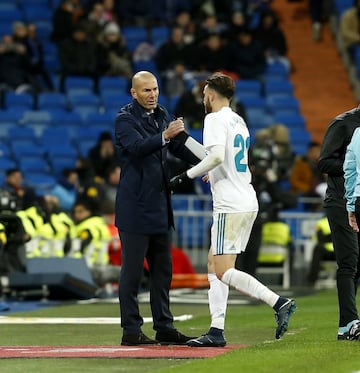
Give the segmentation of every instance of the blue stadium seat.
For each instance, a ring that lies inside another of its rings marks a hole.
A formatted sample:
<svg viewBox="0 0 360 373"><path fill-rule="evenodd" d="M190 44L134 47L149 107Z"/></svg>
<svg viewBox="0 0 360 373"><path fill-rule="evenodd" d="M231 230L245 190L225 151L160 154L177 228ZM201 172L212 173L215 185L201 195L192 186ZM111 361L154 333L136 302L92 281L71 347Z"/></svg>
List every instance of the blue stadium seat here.
<svg viewBox="0 0 360 373"><path fill-rule="evenodd" d="M4 100L5 107L6 109L17 108L21 108L25 110L32 110L34 106L34 102L33 97L30 93L21 93L19 94L14 92L8 91L10 92L6 92Z"/></svg>
<svg viewBox="0 0 360 373"><path fill-rule="evenodd" d="M279 62L276 62L272 63L268 63L266 67L265 71L263 75L263 79L264 81L273 80L288 80L289 76L289 72L288 69L283 63Z"/></svg>
<svg viewBox="0 0 360 373"><path fill-rule="evenodd" d="M69 168L75 168L76 166L76 158L66 157L55 157L50 160L51 171L52 173L55 177L59 177L64 169Z"/></svg>
<svg viewBox="0 0 360 373"><path fill-rule="evenodd" d="M256 79L243 79L245 80L240 80L236 81L235 92L235 96L239 98L240 101L243 96L249 97L247 96L254 96L258 97L261 95L262 85L260 81Z"/></svg>
<svg viewBox="0 0 360 373"><path fill-rule="evenodd" d="M293 144L300 144L307 145L311 140L311 136L309 132L306 129L302 128L292 127L294 128L289 128L289 135L290 143Z"/></svg>
<svg viewBox="0 0 360 373"><path fill-rule="evenodd" d="M300 107L299 100L297 99L293 96L271 96L266 99L266 104L267 108L271 114L275 115L280 114L299 114L300 112Z"/></svg>
<svg viewBox="0 0 360 373"><path fill-rule="evenodd" d="M138 45L142 42L148 41L148 32L146 28L141 26L125 26L123 27L122 27L121 31L124 36L126 40L127 48L132 52L134 51L137 46Z"/></svg>
<svg viewBox="0 0 360 373"><path fill-rule="evenodd" d="M92 93L94 92L94 83L93 79L89 77L69 76L65 78L65 81L64 86L66 95L67 94L72 94L77 93L81 94Z"/></svg>
<svg viewBox="0 0 360 373"><path fill-rule="evenodd" d="M25 184L26 184L32 187L36 190L38 194L43 194L48 192L53 188L56 183L56 180L54 176L48 173L36 172L28 172L23 174Z"/></svg>
<svg viewBox="0 0 360 373"><path fill-rule="evenodd" d="M156 48L157 48L169 39L170 35L170 28L167 26L155 26L151 28L150 36L151 34L151 44Z"/></svg>
<svg viewBox="0 0 360 373"><path fill-rule="evenodd" d="M9 109L10 110L0 110L0 127L6 124L18 124L20 121L23 114L22 111Z"/></svg>
<svg viewBox="0 0 360 373"><path fill-rule="evenodd" d="M292 128L300 128L305 129L306 125L304 117L300 114L276 114L274 117L274 121L277 123L282 123L286 125L287 127Z"/></svg>
<svg viewBox="0 0 360 373"><path fill-rule="evenodd" d="M203 129L189 129L189 133L191 137L192 137L196 140L202 144L203 142Z"/></svg>
<svg viewBox="0 0 360 373"><path fill-rule="evenodd" d="M136 61L133 62L133 68L135 72L141 71L145 70L150 71L154 74L157 75L157 69L155 61L152 58L151 60L145 61L144 60Z"/></svg>
<svg viewBox="0 0 360 373"><path fill-rule="evenodd" d="M34 142L30 140L12 140L11 144L10 145L13 156L13 158L18 160L27 157L43 157L44 155L44 151L43 147L36 142Z"/></svg>
<svg viewBox="0 0 360 373"><path fill-rule="evenodd" d="M62 93L54 92L46 92L42 93L38 93L38 108L39 110L60 109L67 110L68 108L68 103L66 95Z"/></svg>
<svg viewBox="0 0 360 373"><path fill-rule="evenodd" d="M97 140L97 138L93 139L87 139L83 140L83 138L80 143L79 141L77 148L78 148L79 155L82 157L87 157L90 149L96 144Z"/></svg>
<svg viewBox="0 0 360 373"><path fill-rule="evenodd" d="M44 145L46 154L47 154L49 160L51 160L55 158L69 158L76 159L78 156L78 152L76 148L71 144L64 144L60 142L57 144L51 144L48 146Z"/></svg>
<svg viewBox="0 0 360 373"><path fill-rule="evenodd" d="M3 157L10 157L11 154L10 149L8 145L4 143L0 143L0 158Z"/></svg>
<svg viewBox="0 0 360 373"><path fill-rule="evenodd" d="M333 2L333 6L335 13L338 18L340 18L344 12L354 5L354 1L352 0L334 0Z"/></svg>
<svg viewBox="0 0 360 373"><path fill-rule="evenodd" d="M74 94L68 93L67 97L68 97L70 107L71 107L72 111L78 112L81 116L85 119L89 113L98 112L100 108L100 97L93 93Z"/></svg>
<svg viewBox="0 0 360 373"><path fill-rule="evenodd" d="M16 2L12 0L2 0L0 4L0 12L4 11L13 10L18 10L18 6Z"/></svg>
<svg viewBox="0 0 360 373"><path fill-rule="evenodd" d="M107 94L113 93L117 94L118 93L128 93L129 89L129 81L127 78L123 77L104 76L99 79L99 92L101 96L104 93L109 93Z"/></svg>
<svg viewBox="0 0 360 373"><path fill-rule="evenodd" d="M128 93L114 94L110 94L104 93L101 97L103 106L106 112L107 111L114 110L114 109L118 109L132 101L132 96Z"/></svg>
<svg viewBox="0 0 360 373"><path fill-rule="evenodd" d="M86 120L87 124L91 126L95 125L96 126L103 126L106 128L114 128L115 120L115 116L111 114L113 113L106 112L102 113L99 112L95 113L91 113L87 116Z"/></svg>
<svg viewBox="0 0 360 373"><path fill-rule="evenodd" d="M18 159L19 167L23 174L30 173L39 173L37 172L44 173L48 173L50 172L50 168L48 162L42 157L38 157L32 156L34 157L25 157Z"/></svg>
<svg viewBox="0 0 360 373"><path fill-rule="evenodd" d="M30 141L36 143L37 141L37 136L36 132L33 127L25 125L18 125L11 127L8 131L9 141L11 142L19 140L23 140Z"/></svg>
<svg viewBox="0 0 360 373"><path fill-rule="evenodd" d="M84 120L80 114L76 112L61 111L59 112L50 112L51 114L52 119L51 121L51 125L63 127L64 126L71 130L73 130L80 126L84 125Z"/></svg>
<svg viewBox="0 0 360 373"><path fill-rule="evenodd" d="M41 21L45 21L46 22L52 18L52 13L51 9L47 6L40 5L36 4L25 3L23 4L23 8L24 20L28 23L36 23Z"/></svg>
<svg viewBox="0 0 360 373"><path fill-rule="evenodd" d="M11 23L17 21L24 21L24 17L22 11L21 11L18 9L3 9L0 13L0 24L5 23Z"/></svg>
<svg viewBox="0 0 360 373"><path fill-rule="evenodd" d="M271 95L293 95L294 87L292 82L288 80L272 80L264 83L264 92L266 97L268 97Z"/></svg>
<svg viewBox="0 0 360 373"><path fill-rule="evenodd" d="M5 171L9 169L17 167L17 163L16 162L13 158L9 157L0 157L0 170Z"/></svg>
<svg viewBox="0 0 360 373"><path fill-rule="evenodd" d="M53 144L55 144L55 145L59 143L67 145L71 145L72 141L71 131L70 131L68 127L48 127L43 130L43 131L41 135L41 139L40 139L43 146L47 148Z"/></svg>
<svg viewBox="0 0 360 373"><path fill-rule="evenodd" d="M21 119L21 123L26 124L34 125L41 124L49 124L51 121L51 117L50 113L46 110L28 110L23 113L23 115Z"/></svg>

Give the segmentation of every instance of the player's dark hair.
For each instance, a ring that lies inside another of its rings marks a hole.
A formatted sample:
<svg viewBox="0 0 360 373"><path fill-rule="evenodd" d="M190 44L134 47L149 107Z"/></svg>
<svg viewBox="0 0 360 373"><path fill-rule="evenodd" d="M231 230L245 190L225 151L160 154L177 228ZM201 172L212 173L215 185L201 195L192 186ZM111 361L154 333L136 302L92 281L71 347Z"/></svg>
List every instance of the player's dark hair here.
<svg viewBox="0 0 360 373"><path fill-rule="evenodd" d="M214 73L206 80L206 84L207 84L209 88L214 90L221 95L226 98L230 100L233 96L235 92L235 84L234 80L230 77L222 73Z"/></svg>

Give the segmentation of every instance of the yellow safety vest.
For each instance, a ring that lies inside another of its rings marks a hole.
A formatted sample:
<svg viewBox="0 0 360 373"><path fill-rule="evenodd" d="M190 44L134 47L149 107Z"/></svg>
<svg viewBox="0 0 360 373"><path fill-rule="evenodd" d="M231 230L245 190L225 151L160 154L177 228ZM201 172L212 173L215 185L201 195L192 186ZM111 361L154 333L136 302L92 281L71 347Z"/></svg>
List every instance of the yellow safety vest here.
<svg viewBox="0 0 360 373"><path fill-rule="evenodd" d="M7 242L7 239L5 227L1 222L0 225L0 247L5 246Z"/></svg>
<svg viewBox="0 0 360 373"><path fill-rule="evenodd" d="M88 218L73 226L72 235L73 238L77 238L81 240L85 240L89 238L89 233L91 236L91 242L85 249L83 254L85 257L89 266L91 266L96 264L101 265L105 265L109 263L108 244L111 238L110 231L103 217L97 216L92 216ZM78 251L76 251L71 254L71 256L80 257L82 254Z"/></svg>
<svg viewBox="0 0 360 373"><path fill-rule="evenodd" d="M321 231L324 236L328 236L328 239L324 244L325 249L331 252L335 251L334 250L334 248L331 237L331 231L329 223L327 218L326 216L317 221L316 226L316 232L317 232Z"/></svg>
<svg viewBox="0 0 360 373"><path fill-rule="evenodd" d="M288 246L291 241L291 236L290 229L289 225L284 222L280 221L270 221L263 224L262 231L262 245L269 245L274 246L274 250L265 250L262 252L260 247L258 258L258 263L280 263L284 261L286 255L282 247L288 249ZM276 246L282 249L276 251Z"/></svg>

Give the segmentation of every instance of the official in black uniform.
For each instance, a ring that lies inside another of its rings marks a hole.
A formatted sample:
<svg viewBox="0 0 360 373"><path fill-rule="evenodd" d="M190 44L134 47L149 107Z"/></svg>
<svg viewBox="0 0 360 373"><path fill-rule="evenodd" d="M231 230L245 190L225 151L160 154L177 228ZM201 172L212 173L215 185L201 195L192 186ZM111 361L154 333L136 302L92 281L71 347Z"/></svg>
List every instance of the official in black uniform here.
<svg viewBox="0 0 360 373"><path fill-rule="evenodd" d="M360 126L360 105L359 107L343 113L334 118L330 123L325 134L318 163L318 167L320 171L328 176L327 181L327 188L324 205L330 226L338 269L337 270L337 284L339 308L339 319L338 340L358 340L360 336L360 324L356 302L356 292L360 273L359 250L359 234L355 233L349 225L345 197L343 165L347 146L355 129Z"/></svg>

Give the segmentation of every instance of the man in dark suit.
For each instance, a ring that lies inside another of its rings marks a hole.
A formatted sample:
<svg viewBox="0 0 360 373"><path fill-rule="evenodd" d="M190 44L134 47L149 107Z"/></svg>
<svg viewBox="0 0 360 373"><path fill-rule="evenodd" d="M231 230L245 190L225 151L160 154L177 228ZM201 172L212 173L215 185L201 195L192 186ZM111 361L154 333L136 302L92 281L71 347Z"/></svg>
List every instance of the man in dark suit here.
<svg viewBox="0 0 360 373"><path fill-rule="evenodd" d="M168 150L177 157L193 164L205 156L202 146L186 134L182 118L171 121L167 110L157 103L159 92L157 79L150 72L142 71L133 75L131 93L134 101L120 109L116 119L115 134L115 144L121 169L121 175L117 192L115 210L116 217L115 221L122 244L122 266L119 284L119 296L121 316L121 325L123 329L122 345L177 344L185 344L191 338L184 335L173 327L173 317L169 305L169 292L172 274L171 255L170 247L171 241L171 231L174 225L167 167L167 154ZM156 332L155 340L149 338L140 330L144 320L140 316L137 297L143 271L144 257L148 261L150 279L150 302L153 319L153 327Z"/></svg>

